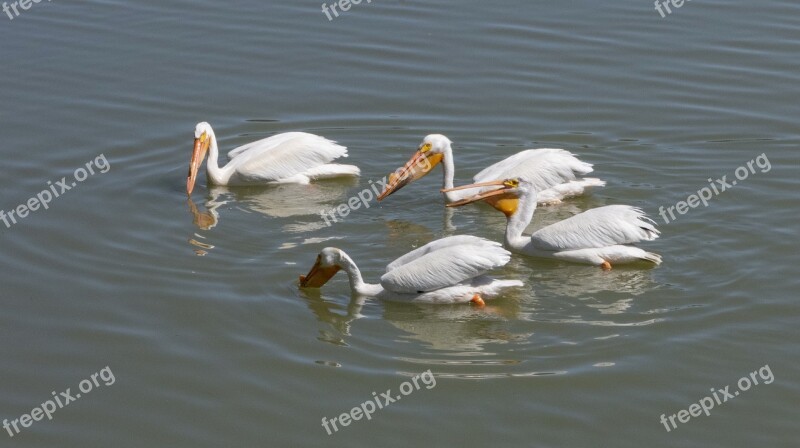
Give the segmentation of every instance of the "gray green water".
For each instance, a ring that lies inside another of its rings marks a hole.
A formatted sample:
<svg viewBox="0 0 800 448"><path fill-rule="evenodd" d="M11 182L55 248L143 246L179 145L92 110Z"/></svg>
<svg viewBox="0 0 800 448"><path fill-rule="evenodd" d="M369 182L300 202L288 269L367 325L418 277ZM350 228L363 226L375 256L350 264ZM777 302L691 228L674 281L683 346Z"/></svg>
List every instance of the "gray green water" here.
<svg viewBox="0 0 800 448"><path fill-rule="evenodd" d="M662 19L650 1L437 1L373 0L329 22L317 2L57 1L36 3L12 21L0 14L0 128L3 169L0 209L8 211L102 154L111 165L10 227L0 225L0 419L17 419L61 390L77 391L82 380L108 366L115 378L12 437L0 431L1 447L438 446L790 447L798 443L797 404L800 398L797 300L800 79L800 5L789 1L737 2L694 0ZM607 273L590 267L516 257L496 276L524 279L526 287L479 310L466 306L425 306L378 302L352 303L344 275L317 294L298 291L296 281L326 244L346 249L373 280L390 260L437 237L462 232L500 240L504 217L482 206L466 207L446 216L438 193L438 173L405 188L380 205L356 211L334 227L325 227L316 212L336 205L405 162L425 134L443 132L456 142L457 182L466 182L482 167L524 148L564 147L592 164L609 185L592 195L538 211L532 228L596 206L617 203L636 205L661 222L662 238L645 246L666 260L656 269L620 268ZM203 180L195 192L196 220L183 192L195 122L211 121L225 149L281 131L308 130L342 142L364 174L358 182L209 191ZM329 436L320 424L430 368L437 383ZM763 153L772 166L665 225L658 208L672 205ZM767 364L774 377L667 433L659 418L682 410ZM210 228L209 208L218 215Z"/></svg>

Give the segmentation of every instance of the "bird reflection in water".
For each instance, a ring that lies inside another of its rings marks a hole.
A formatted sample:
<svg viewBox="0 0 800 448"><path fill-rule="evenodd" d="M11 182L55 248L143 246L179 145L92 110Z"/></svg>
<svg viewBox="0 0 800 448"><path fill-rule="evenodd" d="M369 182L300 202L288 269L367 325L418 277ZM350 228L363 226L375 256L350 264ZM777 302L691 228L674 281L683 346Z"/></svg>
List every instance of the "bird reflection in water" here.
<svg viewBox="0 0 800 448"><path fill-rule="evenodd" d="M355 321L366 316L362 313L364 306L370 303L377 303L383 310L383 319L405 334L401 337L422 342L429 349L457 354L466 354L484 351L484 345L525 341L530 337L530 333L516 333L509 328L509 322L513 322L519 309L519 300L514 300L513 293L506 298L489 302L484 308L460 305L422 304L391 301L379 301L356 294L352 294L346 306L324 297L319 289L301 289L299 293L319 322L330 327L320 331L319 340L336 345L346 346L348 337L353 336L353 325Z"/></svg>
<svg viewBox="0 0 800 448"><path fill-rule="evenodd" d="M532 333L516 333L511 327L519 310L519 301L514 299L515 292L510 292L503 298L487 303L486 308L469 307L450 305L438 305L412 304L396 302L385 302L383 319L404 333L404 339L414 340L424 344L426 349L457 355L468 355L476 353L491 355L486 350L486 345L503 344L527 341Z"/></svg>
<svg viewBox="0 0 800 448"><path fill-rule="evenodd" d="M219 216L216 211L216 207L201 212L196 205L191 199L187 199L187 203L192 214L193 218L193 224L201 230L208 230L216 226L218 222Z"/></svg>
<svg viewBox="0 0 800 448"><path fill-rule="evenodd" d="M210 200L206 203L207 211L201 211L191 198L187 198L187 203L193 218L193 223L199 230L207 231L215 227L218 223L219 219L219 215L216 209L228 201L220 202L214 200ZM188 239L189 243L195 247L194 251L196 255L201 256L207 255L209 250L214 249L213 245L198 240L207 238L195 232L193 236Z"/></svg>
<svg viewBox="0 0 800 448"><path fill-rule="evenodd" d="M319 340L333 344L343 346L347 345L346 337L351 336L351 326L354 321L363 317L361 313L363 307L367 300L364 296L353 295L343 312L340 304L328 301L323 298L320 290L316 289L299 289L301 297L305 300L307 305L319 322L330 326L332 330L320 330Z"/></svg>
<svg viewBox="0 0 800 448"><path fill-rule="evenodd" d="M348 190L359 183L357 179L346 178L341 180L331 180L308 185L292 184L282 184L266 186L232 187L212 186L208 191L208 200L204 203L205 211L189 198L187 202L195 227L202 231L211 230L219 224L220 218L219 210L223 205L235 203L239 209L260 214L267 217L280 219L291 218L301 218L289 223L283 223L283 231L291 233L303 233L318 230L327 226L319 212L331 209L346 201ZM206 255L214 246L200 241L207 237L196 233L188 240L195 248L195 254Z"/></svg>

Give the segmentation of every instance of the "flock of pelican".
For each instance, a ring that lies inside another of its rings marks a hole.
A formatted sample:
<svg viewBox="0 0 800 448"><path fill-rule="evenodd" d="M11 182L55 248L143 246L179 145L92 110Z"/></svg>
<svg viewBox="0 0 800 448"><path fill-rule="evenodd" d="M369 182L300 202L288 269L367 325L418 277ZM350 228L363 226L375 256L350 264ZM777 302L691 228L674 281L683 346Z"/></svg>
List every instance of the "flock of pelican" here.
<svg viewBox="0 0 800 448"><path fill-rule="evenodd" d="M611 205L591 209L524 235L538 205L559 203L566 198L582 195L591 188L605 186L601 179L580 177L593 171L592 165L581 161L567 150L547 148L524 150L486 168L474 176L472 184L456 187L454 183L455 167L451 140L442 135L428 135L407 163L392 173L378 200L383 200L410 183L430 173L436 165L443 164L442 192L448 208L483 201L504 214L507 220L503 245L486 239L468 235L451 236L433 241L402 256L388 265L378 284L366 284L354 261L341 249L329 247L322 250L308 274L300 277L300 286L304 288L321 288L341 269L347 274L352 292L359 295L384 299L431 303L473 303L483 307L485 298L495 298L506 288L522 286L521 281L493 279L485 274L508 263L513 252L530 256L551 258L598 266L608 271L614 265L643 261L657 265L661 263L661 256L631 245L658 238L659 232L641 209L625 205ZM334 163L337 159L347 157L347 148L325 138L304 132L282 133L235 148L228 153L230 161L223 167L219 167L219 151L214 131L207 122L196 125L194 144L187 181L187 194L191 196L200 166L208 154L207 175L209 183L219 185L254 185L288 183L306 184L321 179L360 175L359 167Z"/></svg>

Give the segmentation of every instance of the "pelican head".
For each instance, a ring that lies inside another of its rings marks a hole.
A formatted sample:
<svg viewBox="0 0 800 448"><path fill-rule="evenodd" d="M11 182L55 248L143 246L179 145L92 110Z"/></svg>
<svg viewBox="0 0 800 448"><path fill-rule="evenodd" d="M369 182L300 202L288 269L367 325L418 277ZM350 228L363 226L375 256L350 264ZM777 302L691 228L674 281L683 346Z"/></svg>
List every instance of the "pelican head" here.
<svg viewBox="0 0 800 448"><path fill-rule="evenodd" d="M441 162L447 153L452 151L451 146L452 142L445 136L440 134L431 134L424 138L418 149L407 163L389 176L388 182L384 190L378 197L379 201L385 198L410 183L423 177L431 172L435 166Z"/></svg>
<svg viewBox="0 0 800 448"><path fill-rule="evenodd" d="M478 183L463 186L449 189L443 189L442 192L461 190L475 188L495 187L497 188L485 189L479 193L459 201L448 204L447 207L453 207L460 206L483 200L496 209L502 212L509 218L516 213L519 207L521 198L527 196L533 189L533 185L529 182L520 178L509 179Z"/></svg>
<svg viewBox="0 0 800 448"><path fill-rule="evenodd" d="M338 271L342 269L342 262L344 255L342 251L337 248L329 247L322 250L317 257L316 261L307 275L299 277L300 287L307 288L320 288L330 280Z"/></svg>
<svg viewBox="0 0 800 448"><path fill-rule="evenodd" d="M213 131L210 125L206 122L202 122L197 124L195 131L194 144L187 180L187 195L191 196L199 169L208 151L213 135Z"/></svg>

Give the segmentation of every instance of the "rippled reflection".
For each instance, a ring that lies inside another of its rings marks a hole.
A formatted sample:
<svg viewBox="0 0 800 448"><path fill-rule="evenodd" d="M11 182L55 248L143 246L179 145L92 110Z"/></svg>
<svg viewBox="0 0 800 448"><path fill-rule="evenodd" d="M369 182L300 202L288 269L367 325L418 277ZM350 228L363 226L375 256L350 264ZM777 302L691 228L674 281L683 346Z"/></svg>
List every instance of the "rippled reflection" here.
<svg viewBox="0 0 800 448"><path fill-rule="evenodd" d="M643 269L638 265L617 267L610 271L605 271L595 267L580 265L565 265L563 269L553 272L549 275L536 278L537 284L546 287L549 293L561 296L572 297L580 297L609 291L634 296L642 295L661 286L653 279L654 269ZM619 304L616 309L621 312L628 308L623 304Z"/></svg>
<svg viewBox="0 0 800 448"><path fill-rule="evenodd" d="M327 226L320 213L331 209L347 201L349 190L358 184L358 179L347 179L314 183L308 185L292 184L284 184L264 186L249 186L239 187L211 186L208 192L208 199L204 204L209 212L200 212L190 199L190 208L195 218L195 224L202 229L208 229L217 225L220 217L217 209L221 206L232 202L242 209L274 218L285 218L307 216L311 220L296 228L300 232L314 230Z"/></svg>
<svg viewBox="0 0 800 448"><path fill-rule="evenodd" d="M203 211L200 210L190 197L187 201L190 212L193 217L193 222L195 226L202 230L209 230L217 225L219 218L219 214L216 209L225 203L216 203L210 200L206 204L207 210Z"/></svg>
<svg viewBox="0 0 800 448"><path fill-rule="evenodd" d="M239 187L235 188L219 187L212 188L211 196L228 193L245 209L271 217L282 218L305 216L313 216L313 220L321 225L326 225L319 212L329 210L348 200L348 190L358 185L358 179L343 179L312 183L307 185L293 184L283 184L261 187Z"/></svg>
<svg viewBox="0 0 800 448"><path fill-rule="evenodd" d="M397 328L405 332L407 339L422 342L427 349L461 354L485 352L487 344L502 344L527 340L531 333L517 333L510 329L509 322L515 320L519 309L518 301L510 299L510 295L503 299L490 301L485 308L479 308L469 305L428 305L393 302L385 302L383 318Z"/></svg>
<svg viewBox="0 0 800 448"><path fill-rule="evenodd" d="M211 230L220 223L222 206L235 204L238 209L259 214L275 219L302 218L295 221L282 223L282 231L289 233L304 233L316 231L326 227L326 222L321 215L322 211L330 210L347 201L349 190L358 183L358 179L347 179L339 181L328 181L306 185L288 184L254 187L237 187L213 186L209 189L207 199L200 208L191 198L186 201L195 227L203 231ZM213 245L202 241L207 237L197 233L188 239L197 255L206 255ZM325 239L310 238L300 244L320 242ZM288 243L283 249L295 247L298 243Z"/></svg>
<svg viewBox="0 0 800 448"><path fill-rule="evenodd" d="M361 313L363 307L366 302L367 298L360 296L352 296L346 307L336 303L327 301L323 298L320 290L308 289L302 289L300 292L301 297L306 301L307 305L319 322L323 323L330 326L330 330L320 330L319 340L336 345L347 346L346 338L352 335L351 331L352 323L360 318L364 317Z"/></svg>

